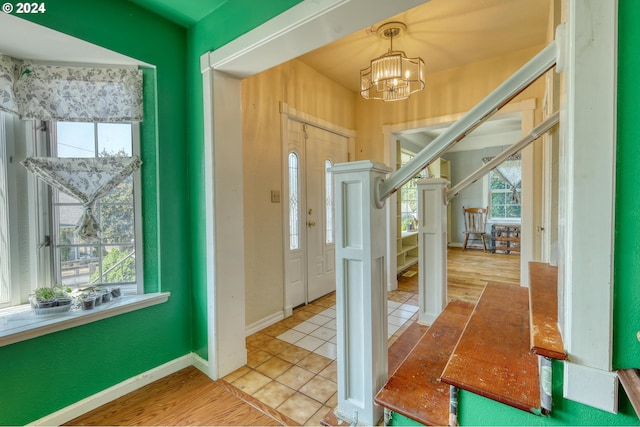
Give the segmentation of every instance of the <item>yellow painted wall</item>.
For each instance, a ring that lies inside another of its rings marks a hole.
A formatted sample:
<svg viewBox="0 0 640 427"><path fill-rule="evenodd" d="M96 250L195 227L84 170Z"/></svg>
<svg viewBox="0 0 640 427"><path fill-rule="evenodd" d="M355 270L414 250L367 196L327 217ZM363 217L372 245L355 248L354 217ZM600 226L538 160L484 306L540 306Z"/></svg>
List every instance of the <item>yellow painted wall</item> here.
<svg viewBox="0 0 640 427"><path fill-rule="evenodd" d="M454 114L465 113L541 50L543 45L518 51L503 56L432 74L426 75L426 87L423 92L412 95L408 100L384 103L380 101L365 100L356 94L356 128L357 136L355 157L358 161L366 159L383 162L384 156L382 126L402 123ZM514 101L535 98L539 99L538 108L543 97L544 85L543 78L539 80L518 96ZM540 121L540 115L536 113L536 122ZM425 59L428 70L428 58Z"/></svg>
<svg viewBox="0 0 640 427"><path fill-rule="evenodd" d="M243 135L243 159L245 238L245 272L246 324L250 325L282 310L284 303L282 204L270 202L270 190L282 190L282 150L279 105L281 100L298 111L347 129L355 129L355 116L354 94L296 59L246 79L242 81Z"/></svg>
<svg viewBox="0 0 640 427"><path fill-rule="evenodd" d="M284 302L282 204L270 202L270 190L282 188L282 160L279 103L283 101L298 111L341 127L356 130L355 160L367 159L384 162L383 126L466 112L542 49L542 45L462 67L427 75L427 86L425 92L412 96L409 100L389 103L362 100L360 96L329 80L298 60L293 60L242 81L244 174L246 313L246 324L250 325L283 310ZM514 100L536 99L538 109L542 104L544 89L544 79L540 79ZM536 123L541 120L537 110ZM535 204L541 199L537 194Z"/></svg>

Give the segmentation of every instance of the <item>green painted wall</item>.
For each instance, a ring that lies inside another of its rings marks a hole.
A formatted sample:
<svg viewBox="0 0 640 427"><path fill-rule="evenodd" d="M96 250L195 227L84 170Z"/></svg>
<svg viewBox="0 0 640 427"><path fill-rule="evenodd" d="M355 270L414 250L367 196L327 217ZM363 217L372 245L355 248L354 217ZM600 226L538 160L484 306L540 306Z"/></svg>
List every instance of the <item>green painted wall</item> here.
<svg viewBox="0 0 640 427"><path fill-rule="evenodd" d="M202 79L200 68L200 58L202 54L216 49L256 27L300 2L302 0L272 0L268 1L242 0L233 0L224 4L188 30L188 87L187 94L189 101L188 112L189 167L190 171L189 178L192 197L190 208L190 218L192 241L192 264L194 303L193 341L194 351L203 358L207 358L206 268L204 227L205 221L204 186L204 153Z"/></svg>
<svg viewBox="0 0 640 427"><path fill-rule="evenodd" d="M638 255L640 247L640 227L638 219L640 212L640 200L637 196L640 182L640 169L637 164L640 159L640 87L637 80L640 75L640 56L637 49L640 44L640 28L637 23L640 18L640 2L633 0L619 0L618 85L618 133L617 156L615 236L614 295L614 368L640 368L640 337L635 336L640 330L640 259Z"/></svg>
<svg viewBox="0 0 640 427"><path fill-rule="evenodd" d="M510 426L521 425L544 426L579 425L640 425L640 423L629 401L624 393L620 393L619 413L616 415L567 400L562 397L562 388L563 362L553 362L553 409L550 416L541 417L510 407L489 399L461 390L459 394L459 422L461 426L467 425L488 426ZM392 425L419 425L412 420L394 413Z"/></svg>
<svg viewBox="0 0 640 427"><path fill-rule="evenodd" d="M21 425L42 417L129 378L189 353L192 347L191 332L191 312L190 237L184 226L189 223L188 208L186 97L186 72L187 30L123 0L54 0L46 3L46 14L20 16L35 22L157 66L157 71L146 71L145 94L157 84L157 99L158 121L154 120L155 102L146 103L145 120L142 125L143 195L145 287L150 290L161 289L172 293L167 303L0 348L0 425Z"/></svg>

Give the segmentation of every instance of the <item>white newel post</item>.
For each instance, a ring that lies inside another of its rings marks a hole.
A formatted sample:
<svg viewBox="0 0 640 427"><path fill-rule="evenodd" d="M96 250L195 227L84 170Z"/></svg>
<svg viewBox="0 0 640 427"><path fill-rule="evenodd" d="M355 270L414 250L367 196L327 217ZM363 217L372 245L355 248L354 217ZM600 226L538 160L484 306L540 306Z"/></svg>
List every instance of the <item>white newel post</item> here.
<svg viewBox="0 0 640 427"><path fill-rule="evenodd" d="M367 425L376 425L383 415L383 409L373 403L374 396L384 386L388 375L387 352L387 319L385 264L386 242L386 212L376 198L378 184L391 170L382 164L366 161L337 164L331 170L335 186L336 246L336 294L338 365L338 404L336 415L342 419Z"/></svg>
<svg viewBox="0 0 640 427"><path fill-rule="evenodd" d="M419 323L431 325L443 310L447 303L447 206L446 193L449 182L444 179L437 178L420 180L417 184L418 204L419 284Z"/></svg>

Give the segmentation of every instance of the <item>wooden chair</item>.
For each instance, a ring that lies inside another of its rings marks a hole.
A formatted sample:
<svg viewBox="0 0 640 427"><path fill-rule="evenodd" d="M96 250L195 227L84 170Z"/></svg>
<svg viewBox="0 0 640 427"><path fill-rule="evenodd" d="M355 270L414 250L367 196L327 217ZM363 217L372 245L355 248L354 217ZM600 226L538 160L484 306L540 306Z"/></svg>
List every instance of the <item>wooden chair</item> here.
<svg viewBox="0 0 640 427"><path fill-rule="evenodd" d="M465 237L463 245L463 250L466 250L468 242L471 240L481 240L482 242L484 253L487 249L485 239L488 208L465 208L463 205L463 211L465 227Z"/></svg>

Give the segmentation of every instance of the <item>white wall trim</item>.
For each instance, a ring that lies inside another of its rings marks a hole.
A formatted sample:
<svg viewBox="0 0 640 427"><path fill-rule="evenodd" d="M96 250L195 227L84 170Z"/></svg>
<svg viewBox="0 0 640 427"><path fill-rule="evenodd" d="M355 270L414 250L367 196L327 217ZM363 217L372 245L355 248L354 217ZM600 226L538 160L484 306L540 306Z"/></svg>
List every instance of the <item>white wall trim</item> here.
<svg viewBox="0 0 640 427"><path fill-rule="evenodd" d="M151 383L157 380L172 374L193 364L193 354L187 354L150 370L130 378L102 391L88 397L28 424L40 426L56 426L61 425L75 418L114 400Z"/></svg>
<svg viewBox="0 0 640 427"><path fill-rule="evenodd" d="M245 332L246 336L253 334L274 324L285 318L285 310L274 313L246 326Z"/></svg>
<svg viewBox="0 0 640 427"><path fill-rule="evenodd" d="M560 159L559 242L559 322L562 329L565 347L572 364L565 367L564 397L615 412L617 401L615 393L609 392L615 387L611 378L613 335L613 293L615 181L617 64L617 1L581 0L566 0L567 44L567 65L564 74L565 91L561 95Z"/></svg>
<svg viewBox="0 0 640 427"><path fill-rule="evenodd" d="M208 375L209 371L209 362L195 353L191 353L191 365L192 365L206 375Z"/></svg>
<svg viewBox="0 0 640 427"><path fill-rule="evenodd" d="M565 361L564 368L564 378L563 382L564 396L574 401L616 414L618 406L618 377L616 372L605 371L571 363Z"/></svg>
<svg viewBox="0 0 640 427"><path fill-rule="evenodd" d="M386 18L390 17L425 2L425 0L396 0L392 2L384 0L313 0L300 3L249 32L214 51L210 52L204 65L240 78L248 77L285 62L337 40Z"/></svg>
<svg viewBox="0 0 640 427"><path fill-rule="evenodd" d="M356 134L356 131L351 129L345 128L303 112L296 109L285 102L281 101L280 104L280 113L285 115L290 119L309 124L315 127L349 138L355 138Z"/></svg>
<svg viewBox="0 0 640 427"><path fill-rule="evenodd" d="M240 80L292 59L377 22L421 4L423 0L315 0L302 2L222 47L201 56L201 71L203 76L204 130L204 149L207 273L208 349L210 364L210 377L216 379L237 364L243 365L247 358L244 343L245 322L226 320L223 312L234 312L232 318L244 316L244 273L241 278L236 275L229 284L219 276L218 268L228 266L216 257L223 255L216 250L222 229L216 229L216 218L222 219L226 213L235 209L232 218L243 220L242 190L239 200L217 204L215 202L221 181L229 181L229 177L223 177L218 170L221 165L228 166L238 163L232 148L242 146L242 110L226 108L228 103L241 104ZM236 251L226 248L226 252L244 262L244 250ZM217 319L225 320L225 326L221 327ZM232 293L234 289L242 293L241 297ZM235 240L244 240L237 235Z"/></svg>

